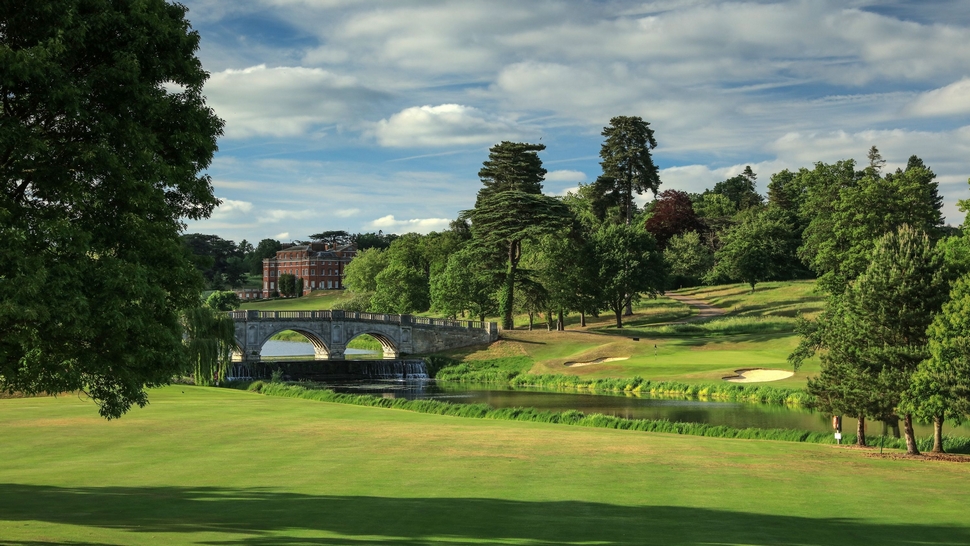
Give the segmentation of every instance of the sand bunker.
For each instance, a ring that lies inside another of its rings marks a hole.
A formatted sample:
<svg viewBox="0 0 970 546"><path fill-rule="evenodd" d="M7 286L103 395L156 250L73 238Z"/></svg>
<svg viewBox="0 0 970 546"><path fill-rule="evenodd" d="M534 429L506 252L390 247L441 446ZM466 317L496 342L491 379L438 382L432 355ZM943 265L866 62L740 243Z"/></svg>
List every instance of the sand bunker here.
<svg viewBox="0 0 970 546"><path fill-rule="evenodd" d="M602 363L616 361L620 361L629 359L629 357L604 357L602 358L598 358L591 361L585 362L568 362L564 363L564 366L569 367L578 367L585 366Z"/></svg>
<svg viewBox="0 0 970 546"><path fill-rule="evenodd" d="M785 379L793 376L794 372L785 370L756 368L754 369L743 369L735 370L736 375L724 377L723 380L730 382L741 383L767 382Z"/></svg>

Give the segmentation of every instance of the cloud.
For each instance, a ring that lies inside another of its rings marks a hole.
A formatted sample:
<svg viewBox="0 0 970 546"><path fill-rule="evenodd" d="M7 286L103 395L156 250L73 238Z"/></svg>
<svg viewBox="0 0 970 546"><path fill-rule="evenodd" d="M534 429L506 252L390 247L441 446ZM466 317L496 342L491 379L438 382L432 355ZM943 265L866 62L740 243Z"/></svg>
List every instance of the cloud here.
<svg viewBox="0 0 970 546"><path fill-rule="evenodd" d="M358 208L351 208L349 209L343 209L328 211L328 214L341 218L347 218L358 214L362 211Z"/></svg>
<svg viewBox="0 0 970 546"><path fill-rule="evenodd" d="M394 215L388 215L372 221L368 224L370 228L379 229L391 233L409 233L411 232L424 234L434 231L438 231L447 229L451 220L444 218L432 218L401 220L397 220Z"/></svg>
<svg viewBox="0 0 970 546"><path fill-rule="evenodd" d="M246 214L252 211L253 207L253 203L246 201L221 198L221 203L213 212L213 217L223 217L238 214Z"/></svg>
<svg viewBox="0 0 970 546"><path fill-rule="evenodd" d="M289 232L283 232L278 234L273 237L274 238L281 241L288 239L289 239L290 235Z"/></svg>
<svg viewBox="0 0 970 546"><path fill-rule="evenodd" d="M274 209L262 212L259 216L258 222L263 223L277 223L283 221L290 221L311 218L317 216L321 217L325 214L321 211L308 209L302 210L292 210Z"/></svg>
<svg viewBox="0 0 970 546"><path fill-rule="evenodd" d="M553 171L549 171L545 176L545 180L551 182L573 182L571 183L585 182L587 178L586 174L580 171L574 170L557 170Z"/></svg>
<svg viewBox="0 0 970 546"><path fill-rule="evenodd" d="M260 135L279 137L302 135L319 126L330 124L353 123L370 112L381 102L387 98L386 94L376 91L358 83L356 78L317 68L291 67L269 68L263 64L239 70L230 69L212 74L205 87L205 94L217 114L226 121L225 134L226 138L242 138Z"/></svg>
<svg viewBox="0 0 970 546"><path fill-rule="evenodd" d="M489 114L477 108L456 104L444 104L436 106L424 106L407 108L377 123L373 131L379 144L388 147L443 147L493 144L502 140L513 140L522 138L528 131L517 125L514 120Z"/></svg>
<svg viewBox="0 0 970 546"><path fill-rule="evenodd" d="M966 114L970 113L970 77L966 77L945 87L922 93L905 108L904 113L916 116L942 116Z"/></svg>

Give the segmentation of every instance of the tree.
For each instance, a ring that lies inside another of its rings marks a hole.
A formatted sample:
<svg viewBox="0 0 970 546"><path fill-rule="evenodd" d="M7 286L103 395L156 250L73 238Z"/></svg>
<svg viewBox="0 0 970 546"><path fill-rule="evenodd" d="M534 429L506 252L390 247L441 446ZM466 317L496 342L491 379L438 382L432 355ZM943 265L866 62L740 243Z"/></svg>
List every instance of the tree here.
<svg viewBox="0 0 970 546"><path fill-rule="evenodd" d="M503 142L492 147L488 158L479 174L484 186L478 193L475 208L462 213L462 218L472 221L473 242L496 256L503 256L506 272L499 298L500 311L505 329L513 329L514 293L523 242L559 229L569 216L569 210L561 201L541 195L541 183L546 172L537 153L545 148L543 145Z"/></svg>
<svg viewBox="0 0 970 546"><path fill-rule="evenodd" d="M235 346L235 324L233 319L225 313L207 305L188 310L183 314L183 323L185 334L185 343L188 354L188 365L185 371L192 374L197 385L206 386L219 383L224 380L231 363L232 350Z"/></svg>
<svg viewBox="0 0 970 546"><path fill-rule="evenodd" d="M522 255L522 243L559 230L569 219L569 209L559 200L547 196L526 193L516 190L508 190L484 196L474 209L465 213L471 219L475 243L497 256L502 256L505 263L505 273L499 296L499 304L503 329L513 329L514 290L518 277L518 265Z"/></svg>
<svg viewBox="0 0 970 546"><path fill-rule="evenodd" d="M207 76L195 54L200 40L185 18L186 7L161 1L51 0L7 3L0 7L0 120L0 339L0 390L33 393L83 390L98 403L100 414L111 419L148 402L145 388L164 384L190 360L182 340L182 312L197 306L202 281L179 238L184 219L207 218L217 204L208 175L200 174L209 166L223 124L205 104L202 89Z"/></svg>
<svg viewBox="0 0 970 546"><path fill-rule="evenodd" d="M370 311L380 313L408 314L427 311L430 307L430 294L428 282L422 271L398 262L393 262L376 277L376 289L372 297Z"/></svg>
<svg viewBox="0 0 970 546"><path fill-rule="evenodd" d="M874 174L878 175L886 163L875 145L872 145L867 154L867 157L869 161L869 169L871 169Z"/></svg>
<svg viewBox="0 0 970 546"><path fill-rule="evenodd" d="M943 220L941 212L942 204L934 174L914 155L905 171L899 170L882 178L869 171L853 177L850 183L843 182L848 173L843 173L834 180L811 186L809 191L813 194L806 202L807 215L818 205L816 213L805 230L800 255L819 276L819 285L833 294L840 293L846 284L861 274L868 264L876 239L905 225L924 231L934 240L940 237Z"/></svg>
<svg viewBox="0 0 970 546"><path fill-rule="evenodd" d="M942 452L942 426L946 419L959 423L970 416L970 276L963 276L955 283L941 312L935 316L927 332L929 357L918 365L909 388L903 395L902 406L904 410L911 412L920 420L932 422L934 426L934 452Z"/></svg>
<svg viewBox="0 0 970 546"><path fill-rule="evenodd" d="M668 267L670 286L679 288L699 284L701 280L714 264L714 258L708 247L704 245L697 231L689 231L672 237L663 253L665 261Z"/></svg>
<svg viewBox="0 0 970 546"><path fill-rule="evenodd" d="M831 305L840 313L823 315L819 335L809 338L814 347L828 349L830 353L842 354L842 358L828 357L842 369L827 370L827 356L823 355L823 376L828 372L832 377L829 385L845 383L860 391L853 396L868 401L855 408L866 416L886 420L902 410L907 449L910 454L918 453L912 425L912 411L903 402L903 395L910 389L917 367L927 356L927 329L946 298L948 285L943 273L942 258L925 232L904 225L897 231L884 235L874 245L870 265ZM841 316L840 322L830 326L832 316Z"/></svg>
<svg viewBox="0 0 970 546"><path fill-rule="evenodd" d="M545 145L504 141L490 148L488 158L483 165L478 174L483 186L479 191L476 206L484 198L502 192L512 190L530 194L541 194L542 182L547 171L542 167L542 163L537 153L545 149Z"/></svg>
<svg viewBox="0 0 970 546"><path fill-rule="evenodd" d="M370 248L358 252L345 268L345 275L343 281L345 287L356 293L373 293L377 287L376 278L389 264L389 258L387 252L377 248Z"/></svg>
<svg viewBox="0 0 970 546"><path fill-rule="evenodd" d="M309 236L312 241L318 241L326 243L332 246L343 246L351 243L351 237L348 232L341 230L331 230L315 234Z"/></svg>
<svg viewBox="0 0 970 546"><path fill-rule="evenodd" d="M793 254L795 245L792 235L792 226L788 223L785 213L779 209L770 207L763 210L753 210L743 215L742 221L727 231L723 237L723 245L715 254L715 269L734 279L740 280L750 285L752 293L757 283L780 276Z"/></svg>
<svg viewBox="0 0 970 546"><path fill-rule="evenodd" d="M239 308L241 301L237 294L231 291L215 291L209 295L205 302L205 306L216 311L231 311Z"/></svg>
<svg viewBox="0 0 970 546"><path fill-rule="evenodd" d="M655 196L661 183L658 169L653 162L651 152L657 145L653 130L649 127L649 123L636 116L618 116L611 118L608 126L603 129L602 134L605 139L600 151L601 163L604 177L596 182L606 191L614 195L617 202L621 205L626 224L631 224L634 212L633 193L641 194L649 189Z"/></svg>
<svg viewBox="0 0 970 546"><path fill-rule="evenodd" d="M666 190L659 195L652 205L651 215L647 220L644 226L647 232L651 233L656 239L659 248L664 249L671 238L677 235L690 231L702 231L705 227L694 211L690 196L685 192L674 190Z"/></svg>
<svg viewBox="0 0 970 546"><path fill-rule="evenodd" d="M358 233L350 236L350 240L356 247L358 251L365 250L371 248L385 249L389 247L394 240L399 236L395 234L384 234L382 230L375 233L371 232L367 233Z"/></svg>
<svg viewBox="0 0 970 546"><path fill-rule="evenodd" d="M642 292L652 297L662 292L666 281L662 254L658 251L654 237L637 226L622 225L605 225L596 232L594 239L599 270L598 278L600 283L605 305L615 313L617 328L622 328L622 315L624 308L632 302L638 302Z"/></svg>
<svg viewBox="0 0 970 546"><path fill-rule="evenodd" d="M467 246L449 256L445 268L440 272L432 277L430 287L432 308L448 316L457 317L466 311L483 322L486 316L496 314L498 310L496 278L501 276L503 272L494 270L493 257L476 246Z"/></svg>
<svg viewBox="0 0 970 546"><path fill-rule="evenodd" d="M258 244L246 258L250 273L254 275L263 275L263 260L275 257L277 252L282 249L282 245L278 240L266 238L260 241Z"/></svg>
<svg viewBox="0 0 970 546"><path fill-rule="evenodd" d="M716 184L710 193L723 195L729 199L734 205L735 209L741 211L759 205L763 202L762 196L755 191L756 176L750 166L746 166L743 172L739 175L730 178Z"/></svg>
<svg viewBox="0 0 970 546"><path fill-rule="evenodd" d="M205 278L207 288L217 290L241 286L247 267L244 261L244 254L233 241L223 239L217 235L197 234L187 234L182 236L182 240L190 250L195 259L196 266Z"/></svg>
<svg viewBox="0 0 970 546"><path fill-rule="evenodd" d="M281 295L285 297L291 297L296 295L296 277L292 274L288 274L284 273L279 275L278 280L278 289Z"/></svg>

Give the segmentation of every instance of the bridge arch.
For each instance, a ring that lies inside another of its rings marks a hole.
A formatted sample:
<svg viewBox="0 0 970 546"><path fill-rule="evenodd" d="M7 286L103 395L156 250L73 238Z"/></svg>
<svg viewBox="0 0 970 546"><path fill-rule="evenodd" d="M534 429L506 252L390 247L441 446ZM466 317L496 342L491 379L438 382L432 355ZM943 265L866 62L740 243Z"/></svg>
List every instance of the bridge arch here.
<svg viewBox="0 0 970 546"><path fill-rule="evenodd" d="M373 329L364 329L353 333L353 334L347 341L348 346L352 340L366 334L381 343L383 358L388 359L398 358L401 353L398 342L389 336Z"/></svg>
<svg viewBox="0 0 970 546"><path fill-rule="evenodd" d="M330 358L330 349L326 342L316 333L309 329L287 324L286 326L268 330L269 332L259 344L260 355L263 347L273 336L285 331L292 331L302 335L313 347L314 351L314 358L318 360Z"/></svg>

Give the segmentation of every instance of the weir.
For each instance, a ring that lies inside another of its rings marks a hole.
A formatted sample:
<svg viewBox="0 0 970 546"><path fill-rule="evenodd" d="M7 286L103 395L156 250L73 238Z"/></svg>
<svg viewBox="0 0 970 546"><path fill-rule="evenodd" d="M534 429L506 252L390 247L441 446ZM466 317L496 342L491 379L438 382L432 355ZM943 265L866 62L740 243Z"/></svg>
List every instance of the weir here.
<svg viewBox="0 0 970 546"><path fill-rule="evenodd" d="M337 381L370 379L413 380L428 379L429 375L424 361L419 359L399 359L395 360L349 360L337 361L315 360L284 360L236 363L228 374L228 379L269 379L277 369L282 373L282 379L292 381L306 380L313 381Z"/></svg>

